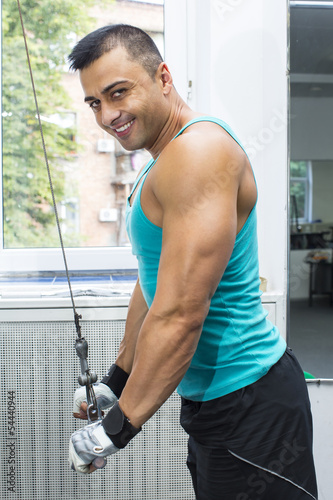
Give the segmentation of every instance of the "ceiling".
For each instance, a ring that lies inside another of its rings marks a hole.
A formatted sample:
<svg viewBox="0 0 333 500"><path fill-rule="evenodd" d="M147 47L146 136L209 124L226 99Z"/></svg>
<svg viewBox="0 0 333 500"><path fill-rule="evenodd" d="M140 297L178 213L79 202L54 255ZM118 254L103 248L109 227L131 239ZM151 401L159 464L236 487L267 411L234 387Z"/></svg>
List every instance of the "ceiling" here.
<svg viewBox="0 0 333 500"><path fill-rule="evenodd" d="M333 1L330 7L307 7L293 6L296 2L291 2L290 13L290 62L291 84L291 97L333 97ZM313 0L310 4L315 5Z"/></svg>

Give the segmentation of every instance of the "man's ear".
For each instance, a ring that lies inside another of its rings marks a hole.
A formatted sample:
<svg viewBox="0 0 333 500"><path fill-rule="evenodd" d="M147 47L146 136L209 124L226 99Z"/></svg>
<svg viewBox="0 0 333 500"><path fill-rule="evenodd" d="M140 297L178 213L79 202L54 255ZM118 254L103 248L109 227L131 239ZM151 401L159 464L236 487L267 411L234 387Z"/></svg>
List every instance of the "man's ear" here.
<svg viewBox="0 0 333 500"><path fill-rule="evenodd" d="M163 93L167 95L171 90L173 86L173 79L168 67L165 62L162 62L159 67L157 71L157 77L159 81L160 81L163 88Z"/></svg>

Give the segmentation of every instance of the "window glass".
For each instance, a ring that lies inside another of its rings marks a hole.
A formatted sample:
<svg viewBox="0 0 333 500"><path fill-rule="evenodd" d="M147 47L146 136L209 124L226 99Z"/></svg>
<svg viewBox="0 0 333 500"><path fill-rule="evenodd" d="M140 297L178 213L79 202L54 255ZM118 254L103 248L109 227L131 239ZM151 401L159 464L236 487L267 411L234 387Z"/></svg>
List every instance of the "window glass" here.
<svg viewBox="0 0 333 500"><path fill-rule="evenodd" d="M304 161L291 161L290 169L291 171L291 176L294 177L307 178L308 163Z"/></svg>
<svg viewBox="0 0 333 500"><path fill-rule="evenodd" d="M125 202L138 171L149 157L145 151L127 152L110 136L98 128L91 111L84 102L78 74L68 71L66 57L75 43L86 33L106 24L127 23L141 27L153 37L163 56L164 49L163 18L163 4L160 0L145 2L125 0L119 1L89 0L83 3L78 0L59 0L54 3L44 0L33 2L26 0L22 6L22 10L25 26L53 186L65 246L74 248L130 246L125 232L124 217ZM51 195L30 80L17 5L13 0L2 0L2 122L3 248L8 249L50 248L60 247Z"/></svg>
<svg viewBox="0 0 333 500"><path fill-rule="evenodd" d="M311 197L312 195L312 167L311 162L305 161L290 161L290 186L291 208L291 219L297 224L300 222L306 222L311 221L312 217Z"/></svg>
<svg viewBox="0 0 333 500"><path fill-rule="evenodd" d="M291 191L293 199L294 199L293 204L295 207L295 200L297 204L297 214L298 218L304 219L305 217L306 201L306 181L301 180L297 181L298 180L292 180L291 183Z"/></svg>

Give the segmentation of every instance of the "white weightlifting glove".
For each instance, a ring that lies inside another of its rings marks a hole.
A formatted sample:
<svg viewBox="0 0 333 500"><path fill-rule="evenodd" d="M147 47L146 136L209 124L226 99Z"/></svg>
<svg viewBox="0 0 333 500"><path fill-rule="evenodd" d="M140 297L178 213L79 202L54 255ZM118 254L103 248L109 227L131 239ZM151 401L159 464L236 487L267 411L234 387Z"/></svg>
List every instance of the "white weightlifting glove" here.
<svg viewBox="0 0 333 500"><path fill-rule="evenodd" d="M113 392L106 384L100 382L93 384L94 391L96 396L97 406L102 410L112 407L117 400L117 396ZM80 412L80 407L83 402L87 402L86 391L86 387L85 386L78 388L75 392L74 397L73 410L73 414L75 418L84 418Z"/></svg>
<svg viewBox="0 0 333 500"><path fill-rule="evenodd" d="M118 400L112 407L106 417L102 420L96 423L90 424L74 433L71 437L69 448L69 462L73 470L84 473L92 472L90 465L92 464L95 468L103 468L106 464L106 457L115 453L126 446L132 438L134 438L141 430L141 428L135 428L121 410Z"/></svg>
<svg viewBox="0 0 333 500"><path fill-rule="evenodd" d="M91 463L99 468L104 467L98 464L105 462L103 459L108 456L113 454L119 451L105 432L101 421L88 425L73 433L70 440L69 449L69 462L72 469L78 472L87 474L91 472L90 465Z"/></svg>

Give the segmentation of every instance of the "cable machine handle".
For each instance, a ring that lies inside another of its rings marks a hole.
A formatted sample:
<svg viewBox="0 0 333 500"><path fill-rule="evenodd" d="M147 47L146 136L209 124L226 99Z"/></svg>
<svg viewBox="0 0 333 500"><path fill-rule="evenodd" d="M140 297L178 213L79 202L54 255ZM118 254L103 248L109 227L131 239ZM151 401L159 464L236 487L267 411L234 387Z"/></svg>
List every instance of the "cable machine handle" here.
<svg viewBox="0 0 333 500"><path fill-rule="evenodd" d="M93 384L97 382L97 374L89 369L88 362L88 343L84 338L80 337L76 338L75 346L76 352L80 360L81 372L78 378L79 385L86 387L87 403L88 403L87 412L88 423L90 424L94 420L101 420L102 418L101 412L98 406L93 386ZM105 467L107 463L106 459L102 457L97 457L92 463L97 470Z"/></svg>

